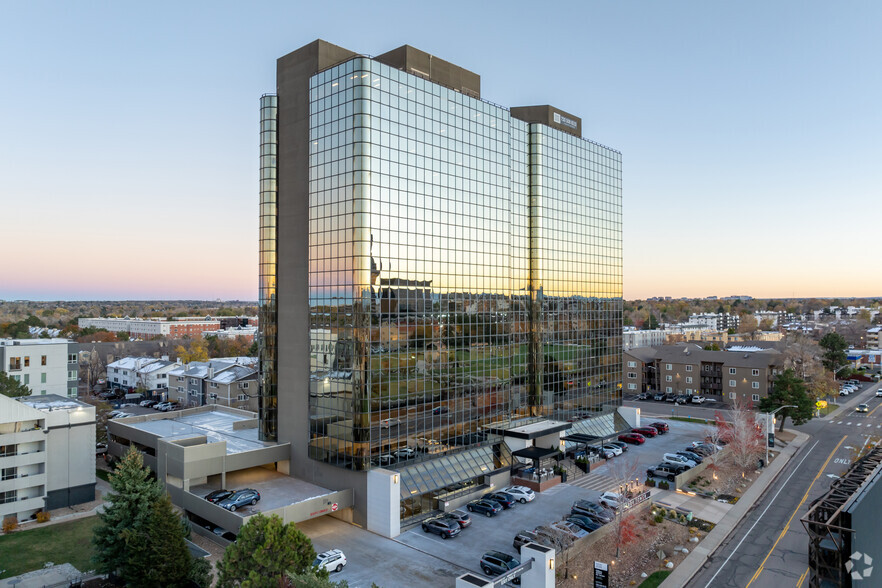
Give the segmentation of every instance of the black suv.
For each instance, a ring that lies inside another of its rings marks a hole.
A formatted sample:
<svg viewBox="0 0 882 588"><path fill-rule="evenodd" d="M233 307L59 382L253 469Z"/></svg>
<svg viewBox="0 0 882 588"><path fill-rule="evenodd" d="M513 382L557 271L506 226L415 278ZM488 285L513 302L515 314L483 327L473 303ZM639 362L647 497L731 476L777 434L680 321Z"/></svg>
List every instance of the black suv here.
<svg viewBox="0 0 882 588"><path fill-rule="evenodd" d="M421 524L423 531L428 533L431 532L439 534L444 539L448 539L457 536L461 531L460 525L455 521L437 517L425 521Z"/></svg>
<svg viewBox="0 0 882 588"><path fill-rule="evenodd" d="M584 515L588 517L604 524L611 522L614 518L614 513L598 504L587 500L577 500L573 505L571 511L571 515Z"/></svg>
<svg viewBox="0 0 882 588"><path fill-rule="evenodd" d="M520 561L516 558L508 554L496 551L491 551L485 553L482 557L480 563L481 568L484 573L489 576L497 576L503 574L520 565ZM520 584L520 578L516 578L511 582L515 584Z"/></svg>
<svg viewBox="0 0 882 588"><path fill-rule="evenodd" d="M513 547L519 551L522 546L531 543L535 543L547 547L552 548L554 547L552 541L547 536L541 535L533 531L522 530L514 538L513 543Z"/></svg>
<svg viewBox="0 0 882 588"><path fill-rule="evenodd" d="M516 504L516 500L514 496L505 492L499 491L485 496L484 498L494 501L503 506L504 509L510 509Z"/></svg>
<svg viewBox="0 0 882 588"><path fill-rule="evenodd" d="M647 469L647 476L654 476L664 478L670 481L674 481L675 477L687 469L689 467L674 464L664 463Z"/></svg>

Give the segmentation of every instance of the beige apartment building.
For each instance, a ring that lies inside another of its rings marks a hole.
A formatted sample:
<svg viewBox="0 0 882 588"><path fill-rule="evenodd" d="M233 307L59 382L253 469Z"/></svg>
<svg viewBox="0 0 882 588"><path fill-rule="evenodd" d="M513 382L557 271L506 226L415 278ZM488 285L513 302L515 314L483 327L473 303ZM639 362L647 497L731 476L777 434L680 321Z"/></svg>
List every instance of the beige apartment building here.
<svg viewBox="0 0 882 588"><path fill-rule="evenodd" d="M707 351L695 344L683 344L631 349L623 353L623 379L626 394L636 394L642 392L692 396L699 395L722 402L731 403L738 400L756 403L771 392L774 379L782 370L783 359L780 352L772 348L749 351L743 349L736 351Z"/></svg>

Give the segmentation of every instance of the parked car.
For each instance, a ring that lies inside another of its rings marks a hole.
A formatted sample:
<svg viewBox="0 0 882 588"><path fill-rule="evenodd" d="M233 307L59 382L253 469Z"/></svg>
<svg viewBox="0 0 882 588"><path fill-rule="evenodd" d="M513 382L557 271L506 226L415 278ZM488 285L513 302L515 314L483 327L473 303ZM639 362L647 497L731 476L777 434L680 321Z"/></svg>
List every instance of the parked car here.
<svg viewBox="0 0 882 588"><path fill-rule="evenodd" d="M636 444L643 444L646 440L644 436L638 433L631 432L633 433L626 433L618 436L619 441Z"/></svg>
<svg viewBox="0 0 882 588"><path fill-rule="evenodd" d="M162 410L164 412L169 412L181 409L181 405L176 402L171 402L166 405Z"/></svg>
<svg viewBox="0 0 882 588"><path fill-rule="evenodd" d="M501 491L497 491L489 494L484 497L485 498L501 505L505 509L509 509L513 507L516 503L515 497L507 493Z"/></svg>
<svg viewBox="0 0 882 588"><path fill-rule="evenodd" d="M318 554L313 563L313 567L331 572L340 572L347 563L347 559L343 552L338 549L334 549Z"/></svg>
<svg viewBox="0 0 882 588"><path fill-rule="evenodd" d="M839 396L848 396L850 393L851 392L847 389L841 389L839 392Z"/></svg>
<svg viewBox="0 0 882 588"><path fill-rule="evenodd" d="M867 404L861 404L856 408L856 412L859 412L864 413L868 412L869 408Z"/></svg>
<svg viewBox="0 0 882 588"><path fill-rule="evenodd" d="M441 515L439 518L450 520L456 522L461 528L465 528L471 524L471 517L468 513L461 510L454 510Z"/></svg>
<svg viewBox="0 0 882 588"><path fill-rule="evenodd" d="M422 522L421 527L424 532L429 533L435 533L439 535L444 539L447 539L455 537L461 532L461 528L458 522L440 517L435 517Z"/></svg>
<svg viewBox="0 0 882 588"><path fill-rule="evenodd" d="M699 446L689 446L684 449L687 451L691 451L703 457L706 457L715 453L711 449Z"/></svg>
<svg viewBox="0 0 882 588"><path fill-rule="evenodd" d="M614 513L598 504L588 500L578 500L572 505L571 512L572 515L584 515L599 521L605 524L611 522L614 517Z"/></svg>
<svg viewBox="0 0 882 588"><path fill-rule="evenodd" d="M581 528L589 533L599 529L603 524L596 519L585 515L570 515L567 520L581 527Z"/></svg>
<svg viewBox="0 0 882 588"><path fill-rule="evenodd" d="M669 463L682 464L688 466L689 468L696 467L697 463L683 456L679 455L675 453L664 453L662 462Z"/></svg>
<svg viewBox="0 0 882 588"><path fill-rule="evenodd" d="M686 404L688 400L688 396L684 395L685 394L681 394L676 396L675 395L674 400L675 404Z"/></svg>
<svg viewBox="0 0 882 588"><path fill-rule="evenodd" d="M658 401L662 401L666 400L666 396L664 393L658 392L653 395L653 400Z"/></svg>
<svg viewBox="0 0 882 588"><path fill-rule="evenodd" d="M506 553L495 551L491 551L483 554L480 561L480 566L483 572L488 576L497 576L503 574L520 565L520 561L516 558ZM515 578L512 582L515 584L520 584L520 578Z"/></svg>
<svg viewBox="0 0 882 588"><path fill-rule="evenodd" d="M513 496L522 504L529 502L535 499L535 492L530 488L523 486L511 486L501 490Z"/></svg>
<svg viewBox="0 0 882 588"><path fill-rule="evenodd" d="M397 462L398 460L394 455L390 454L382 454L375 459L375 465L384 466L393 464Z"/></svg>
<svg viewBox="0 0 882 588"><path fill-rule="evenodd" d="M623 501L623 500L620 494L608 491L601 494L598 500L601 506L612 510L617 511Z"/></svg>
<svg viewBox="0 0 882 588"><path fill-rule="evenodd" d="M381 428L385 428L388 429L394 426L400 425L400 420L391 418L381 419L380 424Z"/></svg>
<svg viewBox="0 0 882 588"><path fill-rule="evenodd" d="M172 402L166 401L165 402L161 402L156 404L152 407L155 411L156 410L162 411L165 406L172 404Z"/></svg>
<svg viewBox="0 0 882 588"><path fill-rule="evenodd" d="M658 434L663 434L669 432L669 427L667 423L661 422L653 422L647 425L657 430Z"/></svg>
<svg viewBox="0 0 882 588"><path fill-rule="evenodd" d="M677 451L676 453L685 457L693 461L698 464L701 464L703 461L703 457L696 453L692 451Z"/></svg>
<svg viewBox="0 0 882 588"><path fill-rule="evenodd" d="M393 452L393 455L399 459L408 459L412 458L416 456L416 450L412 448L408 447L400 448Z"/></svg>
<svg viewBox="0 0 882 588"><path fill-rule="evenodd" d="M521 547L529 543L536 543L550 548L554 548L554 543L550 538L534 531L521 530L515 536L513 542L513 547L520 552Z"/></svg>
<svg viewBox="0 0 882 588"><path fill-rule="evenodd" d="M139 406L144 407L150 407L158 403L157 402L156 400L148 399L147 399L140 401Z"/></svg>
<svg viewBox="0 0 882 588"><path fill-rule="evenodd" d="M612 452L615 456L623 455L622 454L623 452L621 448L617 446L613 445L603 445L602 448L603 450Z"/></svg>
<svg viewBox="0 0 882 588"><path fill-rule="evenodd" d="M222 489L213 491L204 497L208 501L214 503L218 503L230 497L234 492L230 490Z"/></svg>
<svg viewBox="0 0 882 588"><path fill-rule="evenodd" d="M721 450L722 446L706 441L703 442L697 441L692 443L692 447L698 447L706 449L714 453Z"/></svg>
<svg viewBox="0 0 882 588"><path fill-rule="evenodd" d="M606 445L610 445L615 446L622 450L622 452L625 452L629 450L627 443L620 441L607 441Z"/></svg>
<svg viewBox="0 0 882 588"><path fill-rule="evenodd" d="M649 397L649 393L645 392L641 392L636 395L636 400L648 400L650 396Z"/></svg>
<svg viewBox="0 0 882 588"><path fill-rule="evenodd" d="M260 495L258 491L253 489L243 489L235 492L226 499L219 502L219 506L231 511L234 511L243 506L250 505L255 505L260 499Z"/></svg>
<svg viewBox="0 0 882 588"><path fill-rule="evenodd" d="M647 469L647 476L665 478L668 480L673 482L676 476L682 472L681 468L674 464L664 463Z"/></svg>
<svg viewBox="0 0 882 588"><path fill-rule="evenodd" d="M558 521L548 526L563 534L573 540L579 539L588 535L590 533L582 528L574 522L566 521Z"/></svg>
<svg viewBox="0 0 882 588"><path fill-rule="evenodd" d="M633 429L632 428L632 432L637 433L644 436L644 437L648 437L652 438L658 435L658 430L652 427L638 427Z"/></svg>
<svg viewBox="0 0 882 588"><path fill-rule="evenodd" d="M702 396L698 395L694 395L690 397L690 402L694 404L701 404L705 402L706 398Z"/></svg>
<svg viewBox="0 0 882 588"><path fill-rule="evenodd" d="M664 400L666 401L664 402L676 402L677 395L666 395Z"/></svg>
<svg viewBox="0 0 882 588"><path fill-rule="evenodd" d="M467 510L470 512L476 512L484 514L488 517L494 516L503 510L503 507L494 501L485 499L478 499L467 504Z"/></svg>

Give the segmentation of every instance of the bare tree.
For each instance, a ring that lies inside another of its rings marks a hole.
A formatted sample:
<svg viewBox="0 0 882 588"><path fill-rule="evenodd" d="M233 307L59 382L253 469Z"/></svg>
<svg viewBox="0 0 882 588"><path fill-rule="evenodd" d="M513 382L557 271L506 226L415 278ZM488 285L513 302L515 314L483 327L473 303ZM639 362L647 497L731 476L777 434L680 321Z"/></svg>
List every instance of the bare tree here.
<svg viewBox="0 0 882 588"><path fill-rule="evenodd" d="M86 382L89 394L93 393L98 383L99 379L106 378L107 361L94 345L90 351L82 351L79 356L80 373L81 377Z"/></svg>
<svg viewBox="0 0 882 588"><path fill-rule="evenodd" d="M751 404L736 399L727 414L728 420L718 424L721 440L728 445L730 456L734 464L741 468L745 468L755 463L765 450L765 444L763 424L758 417Z"/></svg>
<svg viewBox="0 0 882 588"><path fill-rule="evenodd" d="M628 514L626 504L635 494L638 489L643 489L640 485L638 473L639 469L637 457L622 455L608 464L609 471L617 486L614 492L619 496L618 505L614 509L615 517L612 523L614 527L614 536L616 544L616 558L620 557L621 549L634 540L634 524L633 517ZM608 501L607 505L612 505Z"/></svg>

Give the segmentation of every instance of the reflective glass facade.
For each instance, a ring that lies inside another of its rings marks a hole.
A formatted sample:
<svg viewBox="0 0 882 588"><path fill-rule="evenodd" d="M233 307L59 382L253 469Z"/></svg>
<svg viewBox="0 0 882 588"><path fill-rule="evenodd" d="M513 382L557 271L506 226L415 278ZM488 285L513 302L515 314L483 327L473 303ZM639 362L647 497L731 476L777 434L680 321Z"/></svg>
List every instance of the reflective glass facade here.
<svg viewBox="0 0 882 588"><path fill-rule="evenodd" d="M259 326L260 394L259 398L260 426L259 435L262 440L277 440L277 293L276 289L277 271L276 257L277 253L277 155L278 151L277 128L277 95L263 95L260 101L261 113L260 150L259 271Z"/></svg>
<svg viewBox="0 0 882 588"><path fill-rule="evenodd" d="M510 463L497 437L487 431L542 418L577 419L607 414L621 403L621 158L618 152L549 127L512 118L510 111L360 56L316 74L310 79L309 230L310 377L309 381L310 457L352 469L410 466L426 462L424 474L407 467L408 493L453 488L452 477L462 482ZM276 299L262 271L261 308L272 309ZM438 473L442 457L453 465ZM466 459L445 459L469 450Z"/></svg>

